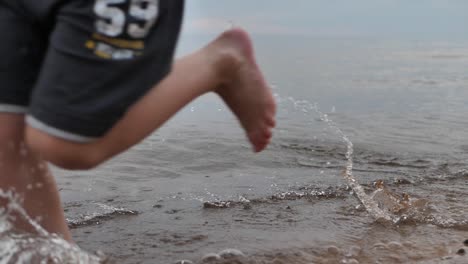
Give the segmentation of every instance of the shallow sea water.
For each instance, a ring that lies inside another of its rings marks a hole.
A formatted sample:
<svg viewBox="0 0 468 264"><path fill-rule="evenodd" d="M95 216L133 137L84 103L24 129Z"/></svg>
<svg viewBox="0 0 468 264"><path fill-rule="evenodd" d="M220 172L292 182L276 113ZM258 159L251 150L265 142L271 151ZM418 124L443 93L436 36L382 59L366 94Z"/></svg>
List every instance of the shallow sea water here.
<svg viewBox="0 0 468 264"><path fill-rule="evenodd" d="M70 172L54 169L62 197L67 218L77 245L87 252L101 251L82 259L82 263L95 263L99 257L110 263L443 263L467 263L468 257L459 250L468 250L464 243L468 236L468 91L468 43L462 42L352 40L348 39L296 39L292 41L264 37L256 39L259 60L275 92L278 105L278 125L271 145L262 154L253 154L234 118L215 96L206 96L188 106L163 128L135 147L91 172ZM383 211L397 221L393 223L378 221L366 210L345 178L349 148L338 128L352 143L352 174ZM4 245L17 245L29 239L17 236L17 240L1 240ZM321 115L310 107L297 106L299 99L319 108Z"/></svg>

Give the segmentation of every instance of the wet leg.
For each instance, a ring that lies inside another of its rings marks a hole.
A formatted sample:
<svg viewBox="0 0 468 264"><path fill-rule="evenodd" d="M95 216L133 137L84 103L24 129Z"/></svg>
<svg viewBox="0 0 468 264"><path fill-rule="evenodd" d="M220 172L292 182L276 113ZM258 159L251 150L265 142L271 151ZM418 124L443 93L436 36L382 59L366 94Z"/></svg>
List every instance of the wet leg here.
<svg viewBox="0 0 468 264"><path fill-rule="evenodd" d="M22 206L33 220L37 219L39 223L46 231L60 235L67 240L71 240L70 233L66 224L56 184L53 177L50 173L46 163L35 154L29 150L24 141L24 115L20 114L14 114L0 113L0 188L4 191L13 190L22 200ZM33 227L18 214L14 214L17 219L13 222L16 228L22 231L31 232L35 231ZM9 201L0 197L0 207L7 206Z"/></svg>

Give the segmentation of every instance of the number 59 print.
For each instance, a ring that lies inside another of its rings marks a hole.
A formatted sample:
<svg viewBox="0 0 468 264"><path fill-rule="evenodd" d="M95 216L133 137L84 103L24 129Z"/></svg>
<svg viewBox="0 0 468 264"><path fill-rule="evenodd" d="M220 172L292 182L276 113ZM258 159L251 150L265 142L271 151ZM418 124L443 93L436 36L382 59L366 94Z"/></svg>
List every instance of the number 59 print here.
<svg viewBox="0 0 468 264"><path fill-rule="evenodd" d="M144 38L157 20L159 8L159 0L95 0L94 11L98 18L95 24L96 30L100 33L110 37L116 37L125 32L132 38ZM124 10L119 4L123 4L128 2L128 11ZM142 23L127 22L129 16L135 20Z"/></svg>

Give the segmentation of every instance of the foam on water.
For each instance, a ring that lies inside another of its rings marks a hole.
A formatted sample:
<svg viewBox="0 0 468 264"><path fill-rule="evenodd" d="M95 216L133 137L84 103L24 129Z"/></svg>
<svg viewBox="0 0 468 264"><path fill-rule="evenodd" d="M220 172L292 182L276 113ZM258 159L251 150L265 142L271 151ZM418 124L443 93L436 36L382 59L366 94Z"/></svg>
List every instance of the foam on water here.
<svg viewBox="0 0 468 264"><path fill-rule="evenodd" d="M99 224L103 221L113 219L120 216L127 216L138 215L139 213L133 210L129 210L125 208L112 206L96 202L91 202L87 205L94 205L97 207L94 212L85 212L75 217L71 217L66 219L67 225L68 223L69 228L75 228L84 226L95 225Z"/></svg>

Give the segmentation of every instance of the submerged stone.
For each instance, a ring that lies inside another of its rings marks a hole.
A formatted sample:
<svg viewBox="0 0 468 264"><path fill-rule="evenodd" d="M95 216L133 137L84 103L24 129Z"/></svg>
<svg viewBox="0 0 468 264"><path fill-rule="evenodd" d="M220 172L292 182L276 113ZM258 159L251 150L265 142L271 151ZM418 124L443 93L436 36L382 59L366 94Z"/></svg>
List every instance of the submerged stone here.
<svg viewBox="0 0 468 264"><path fill-rule="evenodd" d="M216 261L221 259L220 255L213 253L208 253L210 254L206 254L202 259L202 263L208 263Z"/></svg>
<svg viewBox="0 0 468 264"><path fill-rule="evenodd" d="M231 205L231 201L215 201L213 202L204 202L203 207L203 208L208 209L212 209L229 208Z"/></svg>
<svg viewBox="0 0 468 264"><path fill-rule="evenodd" d="M245 255L240 250L234 249L226 249L219 252L220 257L227 259L226 258L240 257L244 257Z"/></svg>
<svg viewBox="0 0 468 264"><path fill-rule="evenodd" d="M341 253L340 250L340 249L335 246L329 246L327 249L327 251L328 253L333 255L337 255Z"/></svg>

